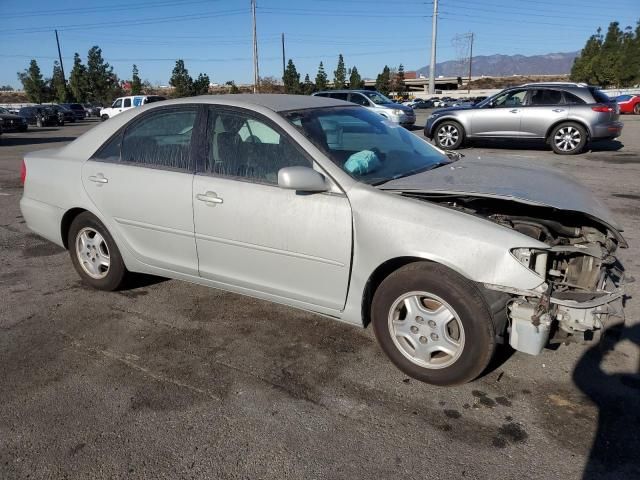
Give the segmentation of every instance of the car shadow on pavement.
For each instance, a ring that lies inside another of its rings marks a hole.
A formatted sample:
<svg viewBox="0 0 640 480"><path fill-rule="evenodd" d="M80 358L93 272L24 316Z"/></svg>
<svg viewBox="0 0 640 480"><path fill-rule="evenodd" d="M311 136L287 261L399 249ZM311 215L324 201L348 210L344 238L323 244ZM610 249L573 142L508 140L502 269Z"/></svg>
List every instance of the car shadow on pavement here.
<svg viewBox="0 0 640 480"><path fill-rule="evenodd" d="M148 274L138 273L129 272L126 279L123 285L117 290L124 292L140 289L168 281L168 278L156 276Z"/></svg>
<svg viewBox="0 0 640 480"><path fill-rule="evenodd" d="M8 137L2 136L0 139L0 146L14 146L43 144L47 143L70 142L76 139L78 136L48 137L35 137L31 136L19 137Z"/></svg>
<svg viewBox="0 0 640 480"><path fill-rule="evenodd" d="M466 147L491 148L503 148L513 150L547 151L552 152L551 147L546 143L542 141L526 140L490 139L475 139L467 144ZM588 145L582 153L593 152L618 151L624 147L623 143L617 140L604 140L592 142Z"/></svg>
<svg viewBox="0 0 640 480"><path fill-rule="evenodd" d="M577 364L573 373L573 380L576 385L598 408L598 422L596 435L584 471L583 480L593 480L607 478L640 478L640 464L639 460L640 442L638 430L640 423L640 364L634 367L634 373L606 373L603 368L603 361L614 349L617 344L624 340L631 341L637 349L640 345L640 323L631 327L608 331L601 341L587 350Z"/></svg>

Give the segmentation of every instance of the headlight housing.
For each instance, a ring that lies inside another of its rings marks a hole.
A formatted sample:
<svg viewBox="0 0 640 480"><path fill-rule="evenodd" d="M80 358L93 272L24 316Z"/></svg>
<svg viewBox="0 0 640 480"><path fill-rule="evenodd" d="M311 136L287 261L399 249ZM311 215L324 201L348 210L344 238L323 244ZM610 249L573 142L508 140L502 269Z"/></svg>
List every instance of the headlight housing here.
<svg viewBox="0 0 640 480"><path fill-rule="evenodd" d="M403 115L404 113L404 111L399 109L394 109L390 112L394 115Z"/></svg>
<svg viewBox="0 0 640 480"><path fill-rule="evenodd" d="M547 263L548 257L548 252L544 250L527 248L515 248L511 250L512 256L520 263L527 268L538 274L542 279L546 278Z"/></svg>

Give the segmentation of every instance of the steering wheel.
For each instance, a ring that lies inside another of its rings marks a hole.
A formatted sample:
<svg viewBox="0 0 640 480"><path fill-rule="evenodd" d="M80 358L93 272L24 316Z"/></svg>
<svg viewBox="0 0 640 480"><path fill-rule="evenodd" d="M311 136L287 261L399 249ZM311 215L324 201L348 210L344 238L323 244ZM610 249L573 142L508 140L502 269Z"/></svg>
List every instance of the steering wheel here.
<svg viewBox="0 0 640 480"><path fill-rule="evenodd" d="M255 135L250 135L245 141L245 143L261 144L262 142L260 138Z"/></svg>

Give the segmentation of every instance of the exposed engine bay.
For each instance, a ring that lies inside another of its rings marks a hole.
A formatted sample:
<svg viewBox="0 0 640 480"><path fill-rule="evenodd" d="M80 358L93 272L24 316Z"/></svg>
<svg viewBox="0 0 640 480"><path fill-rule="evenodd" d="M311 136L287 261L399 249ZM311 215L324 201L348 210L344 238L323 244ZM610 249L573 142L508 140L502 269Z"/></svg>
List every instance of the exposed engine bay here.
<svg viewBox="0 0 640 480"><path fill-rule="evenodd" d="M510 252L521 263L538 274L543 282L539 288L531 291L522 291L490 285L484 287L502 291L510 295L507 306L509 342L515 349L537 355L550 339L591 339L594 332L623 322L624 270L614 254L618 247L627 248L625 240L615 228L582 212L567 211L502 199L465 195L405 192L401 195L427 201L484 218L549 245L546 249L515 249Z"/></svg>

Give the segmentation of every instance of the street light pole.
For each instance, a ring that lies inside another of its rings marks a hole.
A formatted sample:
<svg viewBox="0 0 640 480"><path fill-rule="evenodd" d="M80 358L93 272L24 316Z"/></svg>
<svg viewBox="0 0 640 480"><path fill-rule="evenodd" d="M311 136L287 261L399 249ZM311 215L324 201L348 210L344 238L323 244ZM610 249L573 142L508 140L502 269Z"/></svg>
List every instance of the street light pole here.
<svg viewBox="0 0 640 480"><path fill-rule="evenodd" d="M259 90L259 79L258 56L257 38L256 21L256 0L251 0L252 19L253 33L253 51L254 73L254 83L253 92L258 94Z"/></svg>
<svg viewBox="0 0 640 480"><path fill-rule="evenodd" d="M438 4L438 0L434 0L433 6L432 27L431 57L430 61L429 80L429 93L431 94L435 93L435 77L436 55L436 48L437 26Z"/></svg>

